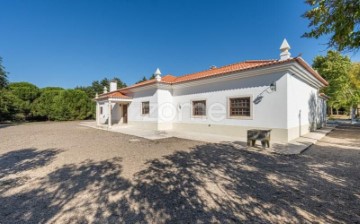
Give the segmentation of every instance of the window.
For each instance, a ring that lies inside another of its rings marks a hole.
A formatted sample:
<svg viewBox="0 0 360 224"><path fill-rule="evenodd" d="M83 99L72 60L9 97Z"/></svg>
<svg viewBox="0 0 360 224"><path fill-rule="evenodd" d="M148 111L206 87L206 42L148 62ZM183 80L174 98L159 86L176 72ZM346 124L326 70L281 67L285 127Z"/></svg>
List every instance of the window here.
<svg viewBox="0 0 360 224"><path fill-rule="evenodd" d="M249 97L241 97L239 98L230 98L230 114L229 112L230 117L250 117L251 115L251 98Z"/></svg>
<svg viewBox="0 0 360 224"><path fill-rule="evenodd" d="M142 102L142 114L144 115L149 114L149 101L145 102Z"/></svg>
<svg viewBox="0 0 360 224"><path fill-rule="evenodd" d="M200 100L202 101L193 101L193 116L206 116L206 101L204 100Z"/></svg>
<svg viewBox="0 0 360 224"><path fill-rule="evenodd" d="M100 113L102 116L103 112L103 107L100 107Z"/></svg>

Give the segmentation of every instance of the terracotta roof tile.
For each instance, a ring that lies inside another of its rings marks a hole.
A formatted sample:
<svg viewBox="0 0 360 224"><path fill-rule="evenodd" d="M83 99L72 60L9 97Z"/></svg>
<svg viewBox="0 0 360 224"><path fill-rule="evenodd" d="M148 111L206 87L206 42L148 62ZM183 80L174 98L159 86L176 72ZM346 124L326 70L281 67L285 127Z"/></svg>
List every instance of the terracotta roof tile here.
<svg viewBox="0 0 360 224"><path fill-rule="evenodd" d="M323 78L314 70L302 59L302 58L299 57L281 61L273 59L267 60L249 60L220 67L189 74L178 77L173 76L169 75L164 76L160 82L161 83L174 84L201 79L215 76L228 74L241 71L252 69L279 64L287 63L296 61L305 69L309 72L324 85L328 85L328 82ZM121 89L122 90L126 90L155 83L157 81L154 79L149 80Z"/></svg>
<svg viewBox="0 0 360 224"><path fill-rule="evenodd" d="M99 95L99 97L97 99L115 98L126 99L131 99L131 97L125 95L120 92L118 91L120 90L116 90L116 91L109 92L104 94Z"/></svg>
<svg viewBox="0 0 360 224"><path fill-rule="evenodd" d="M162 77L161 81L164 82L169 83L173 83L178 77L171 75L167 75L163 77Z"/></svg>
<svg viewBox="0 0 360 224"><path fill-rule="evenodd" d="M247 61L228 65L217 68L206 70L200 72L189 74L182 76L178 77L175 81L175 83L199 79L212 76L226 74L243 70L251 68L260 66L261 65L269 64L274 62L277 60L258 60L256 61Z"/></svg>
<svg viewBox="0 0 360 224"><path fill-rule="evenodd" d="M156 82L156 80L155 79L151 79L149 80L143 81L141 82L128 87L123 88L120 90L125 90L130 89L136 87L145 86ZM167 75L163 77L162 77L161 81L162 83L166 83L170 84L174 82L174 81L178 78L172 75Z"/></svg>

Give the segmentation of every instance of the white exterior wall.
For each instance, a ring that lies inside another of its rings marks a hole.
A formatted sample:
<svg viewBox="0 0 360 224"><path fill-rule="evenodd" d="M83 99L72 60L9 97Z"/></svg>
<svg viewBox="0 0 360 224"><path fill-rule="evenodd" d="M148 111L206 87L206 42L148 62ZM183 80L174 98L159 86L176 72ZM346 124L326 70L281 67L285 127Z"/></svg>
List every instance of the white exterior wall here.
<svg viewBox="0 0 360 224"><path fill-rule="evenodd" d="M150 89L152 90L147 90L139 92L134 92L133 94L129 95L133 98L132 102L128 105L128 124L131 125L135 126L139 126L146 129L157 129L157 120L158 116L157 111L157 90L155 89ZM149 101L150 109L150 111L148 115L142 115L142 102L147 102L145 101Z"/></svg>
<svg viewBox="0 0 360 224"><path fill-rule="evenodd" d="M179 116L173 121L176 122L210 124L239 125L253 127L276 128L286 128L286 104L286 79L283 78L283 74L272 74L223 82L203 85L202 86L190 87L182 89L174 90L174 104L178 106L181 105L181 110L178 109ZM253 100L262 92L269 87L270 84L276 81L277 86L277 90L273 92L269 90L264 92L262 101L257 104L252 103L253 109L252 119L233 119L228 116L228 102L229 98L234 97L251 96ZM206 118L196 118L192 117L192 100L206 100L207 112L208 112ZM214 119L211 118L211 111L215 111L216 109L218 112Z"/></svg>
<svg viewBox="0 0 360 224"><path fill-rule="evenodd" d="M100 124L106 124L108 121L108 103L106 102L100 102L99 104L99 112L100 116L99 120ZM102 108L102 114L100 114L101 109L100 108Z"/></svg>
<svg viewBox="0 0 360 224"><path fill-rule="evenodd" d="M172 130L172 117L174 117L171 110L169 115L168 108L172 108L172 94L171 90L163 89L153 89L139 92L132 93L133 101L129 104L128 111L128 120L129 124L136 126L140 126L147 129L166 130ZM151 102L150 103L150 113L147 115L142 115L142 103L147 101Z"/></svg>
<svg viewBox="0 0 360 224"><path fill-rule="evenodd" d="M173 122L177 114L176 109L173 103L173 99L172 90L164 89L158 89L157 92L157 99L158 111L157 109L158 117L158 130L171 130L173 127Z"/></svg>
<svg viewBox="0 0 360 224"><path fill-rule="evenodd" d="M287 74L288 90L287 108L288 114L288 137L289 140L296 138L300 136L308 133L324 125L326 118L326 105L325 100L321 99L319 96L317 88L313 87L301 80L297 77L291 74Z"/></svg>
<svg viewBox="0 0 360 224"><path fill-rule="evenodd" d="M272 129L273 135L277 140L286 141L286 129L287 125L286 118L287 101L286 96L287 92L286 83L286 74L277 73L228 81L219 83L207 84L178 89L173 90L173 104L177 111L177 115L174 120L174 129L183 131L187 129L191 131L207 132L217 134L239 136L243 137L246 136L246 130L253 128ZM238 119L229 117L229 98L234 97L251 96L252 101L263 92L263 97L260 103L256 104L252 102L252 119ZM206 100L207 117L192 117L192 100ZM270 84L276 81L277 90L273 92L269 89Z"/></svg>
<svg viewBox="0 0 360 224"><path fill-rule="evenodd" d="M216 82L199 81L197 85L192 82L170 86L162 85L149 89L131 93L132 101L128 105L128 124L146 129L184 131L236 136L242 138L246 137L246 131L253 128L264 129L272 129L271 138L276 141L283 141L287 142L309 132L311 128L323 127L326 119L326 101L318 97L318 90L293 75L283 72L224 81L220 79ZM233 118L229 116L229 98L251 96L252 111L251 118ZM206 100L206 117L192 117L192 104L193 100ZM113 102L112 120L114 124L122 120L122 108ZM109 106L107 102L100 102L100 107L103 107L103 113L100 117L100 123L107 123ZM142 102L150 101L150 113L142 116ZM276 91L269 90L270 84L276 82ZM259 95L263 97L259 103L253 103Z"/></svg>
<svg viewBox="0 0 360 224"><path fill-rule="evenodd" d="M110 104L106 101L104 101L99 103L99 112L100 116L99 120L100 124L108 124L109 105ZM112 109L112 114L111 112L112 120L112 124L116 124L120 122L121 118L121 107L116 103L111 103ZM101 115L100 112L102 106L103 113Z"/></svg>

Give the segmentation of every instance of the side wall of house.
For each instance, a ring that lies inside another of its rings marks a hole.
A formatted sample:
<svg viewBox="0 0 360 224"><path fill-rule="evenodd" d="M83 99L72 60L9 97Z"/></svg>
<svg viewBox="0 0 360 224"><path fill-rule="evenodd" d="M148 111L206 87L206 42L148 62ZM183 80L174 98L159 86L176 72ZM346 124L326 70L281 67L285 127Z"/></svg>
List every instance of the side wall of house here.
<svg viewBox="0 0 360 224"><path fill-rule="evenodd" d="M99 113L100 115L99 120L100 124L108 124L109 107L109 103L106 101L104 101L99 103L99 109L102 108L102 113L101 115L99 110ZM120 122L121 120L121 108L118 103L111 103L112 109L112 115L111 113L112 119L112 124L116 124Z"/></svg>
<svg viewBox="0 0 360 224"><path fill-rule="evenodd" d="M288 86L288 96L287 101L288 109L288 139L291 140L308 133L314 130L323 126L325 122L326 116L324 113L324 109L326 113L326 103L323 99L319 97L318 89L304 82L297 77L291 74L287 74Z"/></svg>
<svg viewBox="0 0 360 224"><path fill-rule="evenodd" d="M146 91L136 92L132 94L133 100L129 105L128 110L128 123L133 126L140 127L145 129L162 130L171 130L172 128L173 117L172 91L167 89L160 89L144 90ZM142 102L149 102L150 108L149 114L145 115L142 114Z"/></svg>
<svg viewBox="0 0 360 224"><path fill-rule="evenodd" d="M130 95L133 99L131 103L129 104L128 109L128 124L134 126L146 129L150 129L157 130L158 112L157 106L158 102L157 90L155 89L149 89L151 90L146 90L138 92L135 92ZM149 102L150 108L149 114L143 115L142 112L142 103L145 102Z"/></svg>
<svg viewBox="0 0 360 224"><path fill-rule="evenodd" d="M222 82L174 89L173 94L173 105L177 112L173 122L173 129L176 131L187 131L209 133L233 136L239 136L239 138L246 138L246 131L253 128L264 129L272 129L272 139L279 141L287 141L287 86L287 77L285 73L276 73ZM247 97L251 97L252 114L251 118L236 119L229 116L229 98L238 97ZM192 100L206 100L207 115L203 117L194 117L192 111ZM269 85L276 82L276 91L270 91ZM253 102L260 98L258 104Z"/></svg>

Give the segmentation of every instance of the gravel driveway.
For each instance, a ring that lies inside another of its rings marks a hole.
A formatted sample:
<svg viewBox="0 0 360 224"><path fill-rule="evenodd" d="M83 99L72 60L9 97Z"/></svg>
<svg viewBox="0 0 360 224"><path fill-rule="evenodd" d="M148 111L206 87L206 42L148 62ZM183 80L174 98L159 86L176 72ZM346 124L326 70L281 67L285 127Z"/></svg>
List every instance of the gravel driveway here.
<svg viewBox="0 0 360 224"><path fill-rule="evenodd" d="M0 223L174 223L280 223L360 223L360 126L341 125L304 153L296 156L283 156L271 154L261 151L250 151L228 144L210 144L174 138L152 141L126 135L83 127L76 122L48 123L27 124L14 126L0 126Z"/></svg>

